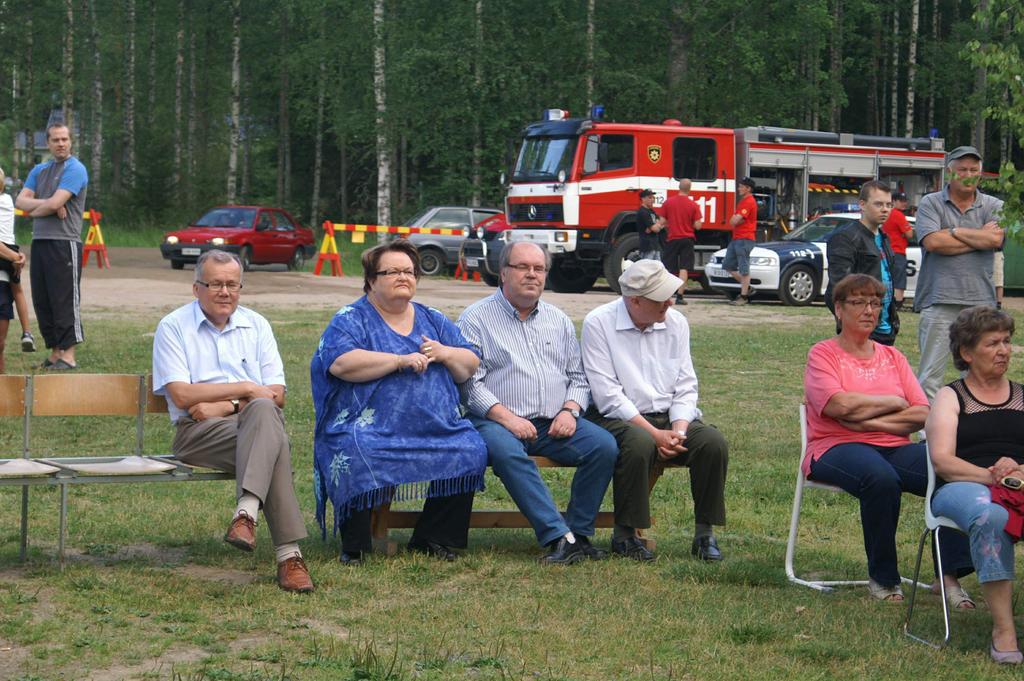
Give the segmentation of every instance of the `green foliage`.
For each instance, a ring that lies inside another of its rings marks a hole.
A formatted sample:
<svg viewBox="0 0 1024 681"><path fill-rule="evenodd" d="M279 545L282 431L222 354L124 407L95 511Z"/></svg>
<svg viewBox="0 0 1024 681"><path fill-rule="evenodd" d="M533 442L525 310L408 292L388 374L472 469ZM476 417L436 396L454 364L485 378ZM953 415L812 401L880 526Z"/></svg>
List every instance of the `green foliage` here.
<svg viewBox="0 0 1024 681"><path fill-rule="evenodd" d="M1024 144L1024 59L1021 54L1024 47L1024 5L1013 0L990 0L986 9L980 8L974 14L974 21L996 39L970 41L964 51L974 65L985 69L993 103L985 107L985 115L1004 123L1010 130L1018 145ZM1019 169L1012 160L1006 160L999 169L999 177L990 186L1004 198L1003 218L1012 236L1024 240L1024 169Z"/></svg>
<svg viewBox="0 0 1024 681"><path fill-rule="evenodd" d="M762 124L827 129L835 106L842 131L886 133L889 110L905 108L907 4L881 0L779 0L754 6L739 0L626 0L594 2L594 59L587 60L587 3L576 0L479 0L482 37L477 41L477 2L386 0L384 33L388 110L384 120L392 160L394 221L400 222L432 203L466 204L478 193L482 204L499 205L503 197L497 178L506 165L508 144L547 107L562 107L580 116L587 111L587 74L593 75L593 102L604 104L611 120L646 122L677 118L688 124L739 127ZM15 130L40 129L63 97L61 35L73 33L76 153L88 163L93 155L94 120L102 120L103 155L91 202L124 224L178 223L225 199L231 86L230 3L136 2L135 31L130 34L126 2L103 0L74 3L70 26L61 0L10 0L0 4L0 36L6 55L0 66L0 125L0 164L24 179L29 163L14 166L9 142ZM372 3L307 0L253 0L242 3L240 201L281 204L302 220L310 219L321 59L327 74L321 201L323 215L340 222L376 221L376 116L373 93ZM969 3L922 3L918 47L916 135L936 126L949 141L969 138L972 113L985 105L1002 125L998 71L1016 52L976 51L971 58L990 59L993 86L982 102L972 99L972 79L963 72L961 48L978 38ZM1012 0L990 0L993 44L1019 45L1019 9ZM129 185L125 170L127 82L134 83L137 181ZM182 30L181 136L184 146L180 185L174 185L178 30ZM889 61L894 43L904 59L894 77ZM479 143L480 181L473 179L474 147ZM135 38L135 68L128 72L128 43ZM893 11L900 12L900 35L890 36ZM101 76L102 106L93 97L94 77ZM930 33L934 6L938 6L938 35ZM897 101L889 101L891 78L897 78ZM94 3L97 20L93 27L88 9Z"/></svg>

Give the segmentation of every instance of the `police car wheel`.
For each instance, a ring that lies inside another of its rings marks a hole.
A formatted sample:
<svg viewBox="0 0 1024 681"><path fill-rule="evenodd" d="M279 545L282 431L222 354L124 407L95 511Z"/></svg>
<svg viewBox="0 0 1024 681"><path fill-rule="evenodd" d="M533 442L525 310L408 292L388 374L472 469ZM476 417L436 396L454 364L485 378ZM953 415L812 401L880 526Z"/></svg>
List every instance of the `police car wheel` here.
<svg viewBox="0 0 1024 681"><path fill-rule="evenodd" d="M781 277L778 296L782 302L791 306L803 306L810 305L817 296L818 283L813 272L809 267L802 265L797 265L786 270Z"/></svg>

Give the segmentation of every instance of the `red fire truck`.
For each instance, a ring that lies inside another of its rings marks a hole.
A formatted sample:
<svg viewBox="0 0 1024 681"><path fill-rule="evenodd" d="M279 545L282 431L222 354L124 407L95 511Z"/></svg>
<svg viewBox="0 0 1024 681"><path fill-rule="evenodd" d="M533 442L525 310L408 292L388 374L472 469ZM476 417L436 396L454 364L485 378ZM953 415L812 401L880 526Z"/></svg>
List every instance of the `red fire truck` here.
<svg viewBox="0 0 1024 681"><path fill-rule="evenodd" d="M636 219L640 190L648 188L657 193L656 206L678 192L678 178L692 180L691 198L703 209L704 229L697 233L697 266L704 286L703 268L712 253L729 241L731 229L727 223L736 205L736 180L748 175L756 181L761 241L800 225L805 219L825 212L857 210L857 189L867 179L880 179L908 195L913 206L926 193L940 186L944 158L942 138L900 138L763 127L733 129L684 126L676 119L657 124L608 123L593 115L585 119L572 119L562 110L547 110L545 120L527 126L507 187L506 210L510 241L530 240L546 248L554 258L548 280L552 289L559 292L585 292L602 276L616 292L618 276L638 254Z"/></svg>

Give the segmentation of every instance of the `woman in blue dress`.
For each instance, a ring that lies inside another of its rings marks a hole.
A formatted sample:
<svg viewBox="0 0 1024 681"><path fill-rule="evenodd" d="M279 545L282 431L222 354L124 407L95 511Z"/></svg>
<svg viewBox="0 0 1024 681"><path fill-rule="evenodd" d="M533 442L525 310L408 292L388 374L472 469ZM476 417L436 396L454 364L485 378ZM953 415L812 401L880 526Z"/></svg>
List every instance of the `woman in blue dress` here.
<svg viewBox="0 0 1024 681"><path fill-rule="evenodd" d="M478 433L459 411L458 384L474 374L480 360L455 325L440 312L412 301L420 274L418 250L404 238L369 249L362 256L365 295L336 313L321 338L311 363L311 379L316 418L314 441L314 483L318 521L326 537L326 503L329 498L334 508L334 531L342 534L341 563L358 565L364 552L371 551L370 514L374 507L393 501L425 497L423 512L409 541L409 548L446 560L455 560L454 548L466 548L474 492L482 489L487 458L486 447Z"/></svg>

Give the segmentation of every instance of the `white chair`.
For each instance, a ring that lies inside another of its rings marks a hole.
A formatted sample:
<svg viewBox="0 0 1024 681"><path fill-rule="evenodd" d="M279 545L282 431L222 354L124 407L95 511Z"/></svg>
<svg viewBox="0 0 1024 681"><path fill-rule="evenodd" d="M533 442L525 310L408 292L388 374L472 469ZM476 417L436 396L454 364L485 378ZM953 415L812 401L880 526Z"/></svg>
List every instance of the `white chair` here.
<svg viewBox="0 0 1024 681"><path fill-rule="evenodd" d="M947 601L944 580L939 578L941 602L943 611L944 627L944 637L941 643L935 643L912 633L910 627L914 609L915 599L926 537L931 534L936 556L936 567L938 574L942 575L942 562L941 549L938 530L942 527L946 527L962 532L961 528L949 518L942 516L935 516L932 511L931 502L935 487L935 474L929 453L927 459L928 482L924 508L925 528L921 536L914 574L913 585L910 592L907 614L904 626L904 633L912 639L938 649L944 647L950 639L951 635L949 606Z"/></svg>
<svg viewBox="0 0 1024 681"><path fill-rule="evenodd" d="M806 404L801 404L799 410L801 441L800 454L798 460L796 486L785 558L785 569L788 580L795 584L826 592L833 591L835 586L858 585L868 585L868 580L814 580L802 579L795 574L794 565L794 558L804 489L817 489L845 494L845 491L838 487L808 480L803 473L802 464L806 454L807 442L807 431Z"/></svg>

